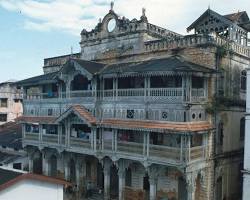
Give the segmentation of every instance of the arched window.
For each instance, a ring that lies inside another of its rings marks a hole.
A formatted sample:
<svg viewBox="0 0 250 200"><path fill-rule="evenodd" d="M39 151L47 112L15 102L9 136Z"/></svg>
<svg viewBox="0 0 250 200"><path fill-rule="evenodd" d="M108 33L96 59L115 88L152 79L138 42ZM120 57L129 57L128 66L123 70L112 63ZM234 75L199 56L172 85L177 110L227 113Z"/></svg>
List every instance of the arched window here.
<svg viewBox="0 0 250 200"><path fill-rule="evenodd" d="M218 126L218 143L219 145L223 145L224 130L224 127L223 122L220 122Z"/></svg>
<svg viewBox="0 0 250 200"><path fill-rule="evenodd" d="M241 72L241 76L240 81L241 79L241 85L240 86L241 90L246 90L246 71L244 70L242 71Z"/></svg>
<svg viewBox="0 0 250 200"><path fill-rule="evenodd" d="M240 139L241 141L244 140L245 136L245 119L243 116L240 121Z"/></svg>

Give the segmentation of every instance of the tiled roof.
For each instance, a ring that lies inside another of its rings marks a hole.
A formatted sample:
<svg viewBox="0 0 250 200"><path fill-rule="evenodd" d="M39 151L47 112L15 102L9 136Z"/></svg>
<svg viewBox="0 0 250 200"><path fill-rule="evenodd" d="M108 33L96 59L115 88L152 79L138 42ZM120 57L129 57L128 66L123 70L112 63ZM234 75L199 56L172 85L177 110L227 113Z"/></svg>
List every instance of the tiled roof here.
<svg viewBox="0 0 250 200"><path fill-rule="evenodd" d="M57 122L57 123L68 116L68 115L72 113L72 112L79 116L79 117L85 121L89 122L88 123L93 125L96 124L96 119L84 106L80 105L73 105L60 116L54 121Z"/></svg>
<svg viewBox="0 0 250 200"><path fill-rule="evenodd" d="M142 120L130 120L110 119L106 119L101 122L102 125L106 127L111 127L125 129L138 129L138 130L142 129L154 131L161 131L180 132L197 132L209 130L213 129L213 126L208 122L168 122L162 121Z"/></svg>
<svg viewBox="0 0 250 200"><path fill-rule="evenodd" d="M80 59L71 59L76 62L82 67L89 72L89 73L94 74L98 72L105 66L104 64L92 61L88 61Z"/></svg>
<svg viewBox="0 0 250 200"><path fill-rule="evenodd" d="M196 28L196 27L204 18L208 17L213 16L217 18L222 22L228 25L232 24L232 21L224 16L223 16L218 13L214 11L209 8L206 11L187 28L187 31L191 31L192 29Z"/></svg>
<svg viewBox="0 0 250 200"><path fill-rule="evenodd" d="M89 123L94 124L96 123L96 119L84 106L78 105L74 105L73 104L72 109L78 113L82 118L86 119Z"/></svg>
<svg viewBox="0 0 250 200"><path fill-rule="evenodd" d="M234 22L237 21L235 22L239 21L240 17L244 14L246 14L246 12L244 11L240 12L239 12L225 15L223 16L230 20Z"/></svg>
<svg viewBox="0 0 250 200"><path fill-rule="evenodd" d="M16 172L9 170L0 168L0 191L10 187L11 186L21 181L26 180L33 180L55 184L62 185L66 187L70 186L72 185L68 182L64 180L50 177L41 175L27 173Z"/></svg>
<svg viewBox="0 0 250 200"><path fill-rule="evenodd" d="M57 118L53 117L22 117L22 120L18 119L22 122L37 123L45 123L43 124L49 123L53 124L54 123L58 123L67 117L72 113L76 114L77 116L85 121L91 125L97 125L101 127L109 127L121 129L134 129L141 130L158 131L165 132L163 131L174 132L196 132L205 131L213 129L213 127L210 123L206 121L200 122L171 122L165 121L143 120L138 120L116 119L105 119L101 121L97 121L97 120L84 106L80 105L74 105L70 107L70 108Z"/></svg>
<svg viewBox="0 0 250 200"><path fill-rule="evenodd" d="M22 149L22 141L21 143L22 135L22 131L21 124L14 122L10 122L1 126L0 127L0 146L5 147L12 148L16 150Z"/></svg>
<svg viewBox="0 0 250 200"><path fill-rule="evenodd" d="M23 80L16 82L17 85L37 85L47 83L51 83L56 82L56 79L55 78L58 73L59 72L54 72L52 73L45 74L38 76L37 76Z"/></svg>
<svg viewBox="0 0 250 200"><path fill-rule="evenodd" d="M33 123L48 124L53 124L56 118L56 117L47 116L45 117L26 116L22 116L16 119L16 121L20 123Z"/></svg>
<svg viewBox="0 0 250 200"><path fill-rule="evenodd" d="M100 73L103 74L122 73L121 74L125 72L128 73L140 73L155 72L160 73L168 71L175 72L198 72L209 73L214 71L214 70L194 63L187 61L184 59L178 56L172 56L166 58L156 59L146 60L148 61L133 62L114 64L109 65L104 68Z"/></svg>

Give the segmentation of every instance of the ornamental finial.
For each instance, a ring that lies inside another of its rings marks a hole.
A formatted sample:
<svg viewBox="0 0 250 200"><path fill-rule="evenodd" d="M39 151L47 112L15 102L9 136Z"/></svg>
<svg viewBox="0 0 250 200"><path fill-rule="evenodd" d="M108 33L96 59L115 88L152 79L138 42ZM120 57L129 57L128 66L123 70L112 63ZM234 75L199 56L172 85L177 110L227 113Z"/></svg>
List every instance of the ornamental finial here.
<svg viewBox="0 0 250 200"><path fill-rule="evenodd" d="M111 1L111 11L113 11L114 5L114 1Z"/></svg>
<svg viewBox="0 0 250 200"><path fill-rule="evenodd" d="M144 8L142 8L142 16L144 16L145 18L146 14L146 9Z"/></svg>

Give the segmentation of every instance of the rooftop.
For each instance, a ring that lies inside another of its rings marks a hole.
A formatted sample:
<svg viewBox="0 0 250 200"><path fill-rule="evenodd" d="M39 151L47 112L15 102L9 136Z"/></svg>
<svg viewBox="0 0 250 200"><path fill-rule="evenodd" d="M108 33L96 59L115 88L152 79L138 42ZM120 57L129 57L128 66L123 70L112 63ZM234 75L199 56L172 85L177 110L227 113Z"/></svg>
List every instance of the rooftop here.
<svg viewBox="0 0 250 200"><path fill-rule="evenodd" d="M28 180L33 180L37 181L50 183L60 185L67 187L71 185L70 183L64 180L50 177L41 175L26 173L19 172L2 168L0 168L0 191L1 191L8 188L13 185L21 181Z"/></svg>

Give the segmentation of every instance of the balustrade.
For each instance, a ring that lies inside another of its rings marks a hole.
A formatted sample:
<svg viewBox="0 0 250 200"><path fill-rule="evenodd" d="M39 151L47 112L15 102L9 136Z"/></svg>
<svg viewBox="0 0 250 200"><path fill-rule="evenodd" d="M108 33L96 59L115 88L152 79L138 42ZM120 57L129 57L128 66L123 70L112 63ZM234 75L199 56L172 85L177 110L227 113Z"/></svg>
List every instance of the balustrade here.
<svg viewBox="0 0 250 200"><path fill-rule="evenodd" d="M181 153L182 153L180 148L176 147L171 147L160 145L154 145L150 144L149 151L149 156L151 157L155 157L161 159L170 159L180 161L181 157Z"/></svg>
<svg viewBox="0 0 250 200"><path fill-rule="evenodd" d="M42 137L42 141L48 143L56 143L56 145L59 141L58 135L54 134L43 134Z"/></svg>
<svg viewBox="0 0 250 200"><path fill-rule="evenodd" d="M37 93L26 95L26 99L31 100L39 100L46 99L44 100L55 99L58 101L59 98L65 99L74 98L82 98L88 101L96 98L100 100L112 100L133 99L151 101L164 100L172 102L180 102L185 101L185 97L186 91L182 88L146 88L148 89L140 88L135 89L128 89L106 90L100 90L96 92L88 90L86 91L72 91L68 93L64 92L59 94L49 95L47 93L43 93L37 94ZM195 90L194 87L191 91L191 101L204 101L206 98L206 94L205 89L200 88Z"/></svg>
<svg viewBox="0 0 250 200"><path fill-rule="evenodd" d="M198 89L192 88L191 93L191 97L193 102L200 101L204 101L206 98L205 89L201 88L196 88Z"/></svg>
<svg viewBox="0 0 250 200"><path fill-rule="evenodd" d="M104 140L104 144L103 147L105 151L112 151L112 140Z"/></svg>
<svg viewBox="0 0 250 200"><path fill-rule="evenodd" d="M190 148L190 156L189 160L190 162L195 160L205 158L205 147L203 146L196 146L198 147L194 147Z"/></svg>
<svg viewBox="0 0 250 200"><path fill-rule="evenodd" d="M117 144L117 151L120 152L128 154L136 154L143 155L143 143L127 142L122 141L118 141Z"/></svg>
<svg viewBox="0 0 250 200"><path fill-rule="evenodd" d="M78 138L71 137L70 140L70 146L73 147L88 149L92 148L91 147L91 144L89 140Z"/></svg>
<svg viewBox="0 0 250 200"><path fill-rule="evenodd" d="M28 140L38 141L39 139L39 134L37 133L32 133L26 132L25 135L25 139Z"/></svg>
<svg viewBox="0 0 250 200"><path fill-rule="evenodd" d="M200 146L188 148L189 147L173 147L161 145L157 145L149 144L147 147L147 144L132 142L121 141L117 140L116 142L111 140L103 140L103 144L97 139L97 152L109 155L109 153L114 153L122 155L135 157L138 156L138 158L146 157L151 160L163 162L176 162L174 163L192 162L206 158L206 146ZM59 144L59 136L51 134L43 134L40 140L39 134L35 133L25 133L24 143L25 142L29 143L30 140L33 144L34 141L41 142L42 146L46 143L52 146L58 147L58 145L65 146L63 145L67 144L65 135L61 136L61 141ZM84 149L92 150L94 153L94 150L91 144L90 140L78 138L71 137L69 143L71 148Z"/></svg>

